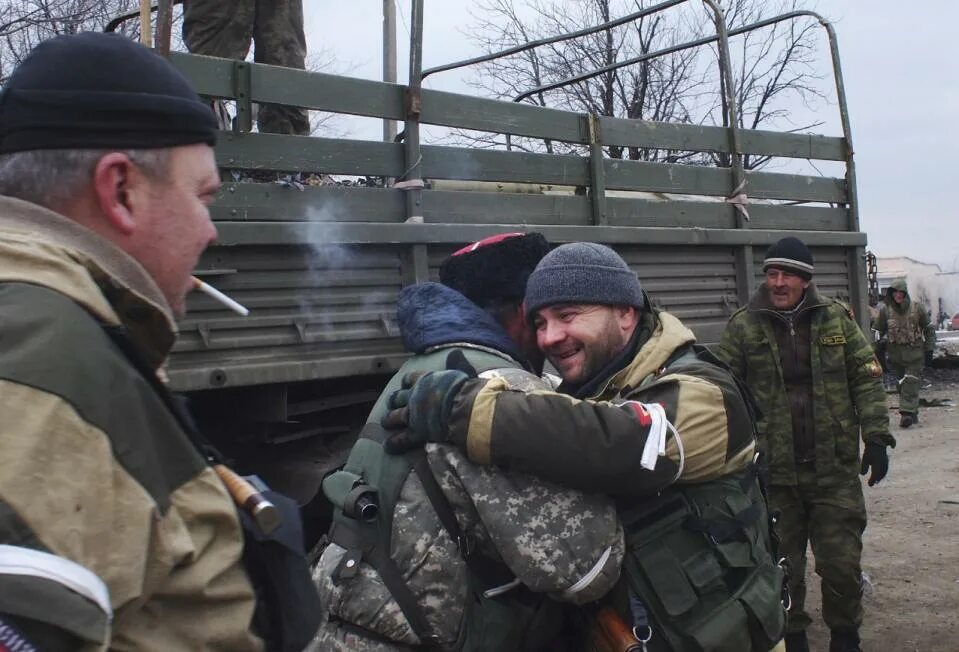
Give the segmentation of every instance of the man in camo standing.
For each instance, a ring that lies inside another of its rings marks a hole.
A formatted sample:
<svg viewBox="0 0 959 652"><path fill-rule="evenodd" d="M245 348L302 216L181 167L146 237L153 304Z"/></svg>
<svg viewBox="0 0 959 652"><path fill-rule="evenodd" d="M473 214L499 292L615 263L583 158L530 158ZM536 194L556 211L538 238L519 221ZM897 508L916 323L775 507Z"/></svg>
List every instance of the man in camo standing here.
<svg viewBox="0 0 959 652"><path fill-rule="evenodd" d="M811 541L818 573L822 579L823 617L831 631L830 652L859 652L859 629L863 618L861 565L862 535L866 525L865 501L857 471L865 475L871 467L870 486L879 482L888 472L888 447L896 444L889 431L885 395L880 380L882 371L870 345L846 305L819 294L812 280L814 269L812 254L802 241L788 236L768 249L764 262L765 282L745 306L731 317L716 353L749 385L762 413L758 422L759 444L769 463L769 506L781 513L778 529L781 540L780 553L788 558L792 572L789 582L792 605L787 617L786 652L809 652L805 630L812 620L804 609L806 548ZM860 434L865 446L860 465L859 451Z"/></svg>
<svg viewBox="0 0 959 652"><path fill-rule="evenodd" d="M923 365L931 363L936 340L935 326L931 323L927 313L921 304L911 300L905 279L898 279L891 284L881 305L875 327L885 342L890 367L897 379L897 386L900 397L900 427L907 428L918 422L920 376Z"/></svg>

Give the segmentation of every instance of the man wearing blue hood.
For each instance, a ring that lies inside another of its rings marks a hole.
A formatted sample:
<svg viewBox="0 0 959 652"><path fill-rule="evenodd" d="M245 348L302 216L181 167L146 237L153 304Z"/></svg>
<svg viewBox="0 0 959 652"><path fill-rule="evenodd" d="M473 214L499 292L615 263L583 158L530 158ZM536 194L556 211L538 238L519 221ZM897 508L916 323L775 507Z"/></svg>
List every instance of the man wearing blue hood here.
<svg viewBox="0 0 959 652"><path fill-rule="evenodd" d="M435 444L399 455L386 455L381 419L389 410L388 400L408 373L454 368L487 378L498 377L517 390L550 389L539 376L544 361L523 310L526 280L550 247L541 234L510 233L489 237L455 252L440 267L440 282L405 287L399 298L398 319L405 346L414 354L385 388L343 470L324 480L324 491L336 508L330 539L314 574L327 617L311 650L395 652L399 650L559 650L564 626L557 600L580 605L598 599L615 584L623 556L623 534L611 499L560 487L530 476L474 464L453 445Z"/></svg>

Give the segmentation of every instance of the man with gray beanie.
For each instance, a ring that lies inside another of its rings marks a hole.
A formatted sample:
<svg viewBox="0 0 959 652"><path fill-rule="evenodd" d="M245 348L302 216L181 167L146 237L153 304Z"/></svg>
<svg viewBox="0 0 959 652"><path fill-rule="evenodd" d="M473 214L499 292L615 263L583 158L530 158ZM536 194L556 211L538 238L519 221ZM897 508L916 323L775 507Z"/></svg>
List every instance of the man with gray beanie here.
<svg viewBox="0 0 959 652"><path fill-rule="evenodd" d="M42 41L10 76L0 96L0 415L0 648L23 650L262 650L264 642L250 630L257 601L244 565L245 549L240 517L223 483L208 463L217 459L156 376L176 338L175 316L182 315L198 256L217 236L207 208L221 186L213 152L217 125L211 113L183 77L160 56L118 35L83 33ZM304 563L302 578L312 590Z"/></svg>
<svg viewBox="0 0 959 652"><path fill-rule="evenodd" d="M809 247L795 237L786 237L769 247L764 260L765 281L748 304L732 315L716 352L751 389L763 416L759 423L759 444L769 462L769 505L781 513L777 529L781 539L781 552L789 559L791 604L786 639L787 652L806 652L809 648L805 630L811 621L804 607L806 550L810 540L816 557L816 572L822 577L823 617L831 632L830 652L854 652L860 649L858 630L862 621L861 572L862 533L867 521L860 474L870 471L869 487L882 480L888 469L887 447L896 445L889 431L885 395L880 381L881 368L848 306L819 294L812 279L816 267ZM865 445L860 464L860 436Z"/></svg>
<svg viewBox="0 0 959 652"><path fill-rule="evenodd" d="M560 487L528 475L470 463L456 446L432 444L401 456L387 455L381 419L389 411L388 399L408 374L460 367L526 391L550 387L539 377L544 361L522 308L527 278L550 248L540 233L510 233L491 236L456 251L440 265L439 281L406 286L398 299L397 318L405 348L413 354L391 380L374 407L344 467L324 480L324 491L336 510L329 542L316 567L315 576L328 617L311 649L317 652L388 652L445 649L461 652L566 650L564 620L560 603L586 604L606 594L618 578L624 550L623 536L613 503L608 497ZM357 478L374 488L381 519L360 519L353 506Z"/></svg>
<svg viewBox="0 0 959 652"><path fill-rule="evenodd" d="M618 616L650 650L708 650L733 652L769 650L780 639L784 616L780 601L782 571L772 561L766 511L753 462L755 452L754 419L749 401L732 375L695 342L694 335L676 317L651 308L636 275L616 252L600 244L580 243L560 246L544 257L527 282L526 315L536 329L537 344L564 379L558 391L517 392L496 379L473 379L457 371L436 372L408 379L407 388L393 395L385 426L399 430L388 443L395 451L410 449L428 440L456 444L474 461L531 473L567 486L610 494L617 499L626 535L627 557L620 583L606 598Z"/></svg>

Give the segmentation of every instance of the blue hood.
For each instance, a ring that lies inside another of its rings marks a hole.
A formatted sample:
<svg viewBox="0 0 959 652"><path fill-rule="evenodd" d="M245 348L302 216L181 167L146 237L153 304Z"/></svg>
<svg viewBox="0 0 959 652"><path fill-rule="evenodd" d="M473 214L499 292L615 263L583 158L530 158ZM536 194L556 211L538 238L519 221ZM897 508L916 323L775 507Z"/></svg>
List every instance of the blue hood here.
<svg viewBox="0 0 959 652"><path fill-rule="evenodd" d="M406 287L401 292L398 299L397 318L404 346L408 351L419 353L436 346L463 343L485 346L504 353L525 364L524 358L519 352L516 344L490 314L480 308L456 291L439 283L429 282Z"/></svg>

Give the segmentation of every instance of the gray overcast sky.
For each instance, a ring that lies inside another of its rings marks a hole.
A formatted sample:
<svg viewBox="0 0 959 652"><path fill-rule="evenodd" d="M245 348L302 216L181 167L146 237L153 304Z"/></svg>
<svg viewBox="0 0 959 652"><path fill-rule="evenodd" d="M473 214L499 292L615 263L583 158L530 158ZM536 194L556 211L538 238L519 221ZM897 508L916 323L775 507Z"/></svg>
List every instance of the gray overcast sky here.
<svg viewBox="0 0 959 652"><path fill-rule="evenodd" d="M880 256L903 255L941 265L947 271L959 266L959 231L955 206L959 181L954 178L954 163L959 155L959 131L953 126L959 119L959 37L955 36L959 19L959 3L947 0L917 0L909 4L898 0L820 0L816 10L834 22L838 34L856 152L862 228L868 233L869 247ZM357 77L381 79L382 3L375 0L346 3L306 0L305 5L308 39L312 53L326 47L335 57L340 71ZM472 21L466 9L475 5L465 0L426 0L424 62L426 67L475 56L479 53L459 31ZM399 80L406 80L408 2L398 1L399 17ZM431 88L471 93L463 83L464 73L453 71L427 80ZM828 121L824 133L838 136L838 109L833 105L822 104L817 118ZM379 124L368 122L357 127L350 125L351 137L379 138Z"/></svg>

